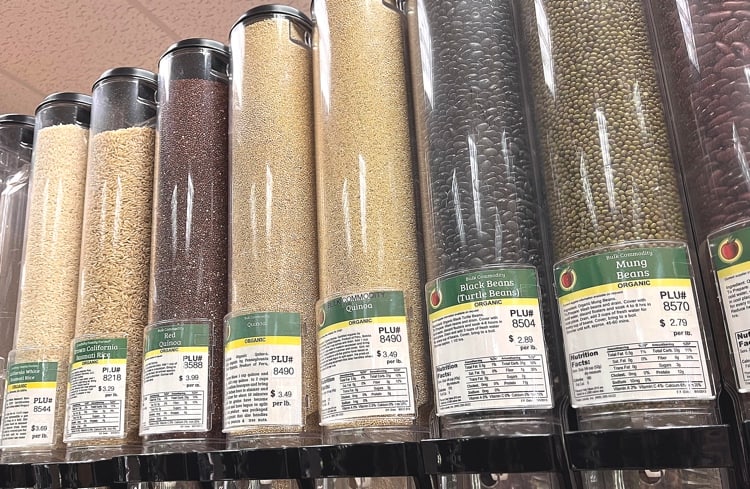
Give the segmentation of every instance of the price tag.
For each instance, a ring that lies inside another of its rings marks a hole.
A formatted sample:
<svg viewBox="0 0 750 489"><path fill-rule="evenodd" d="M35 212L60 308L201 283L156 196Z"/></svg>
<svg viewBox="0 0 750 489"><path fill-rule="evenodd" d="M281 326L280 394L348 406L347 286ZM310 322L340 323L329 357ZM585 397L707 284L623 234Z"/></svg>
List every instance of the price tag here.
<svg viewBox="0 0 750 489"><path fill-rule="evenodd" d="M183 431L208 431L209 369L210 323L195 323L159 324L148 327L145 337L143 379L142 386L141 435L161 434Z"/></svg>
<svg viewBox="0 0 750 489"><path fill-rule="evenodd" d="M74 342L67 401L65 441L85 440L101 438L121 438L125 436L125 421L127 374L127 338L112 338L106 339L98 338L78 340Z"/></svg>
<svg viewBox="0 0 750 489"><path fill-rule="evenodd" d="M47 445L54 443L55 421L55 412L57 397L58 362L29 362L11 364L8 370L8 381L5 399L5 406L2 421L2 444L3 448Z"/></svg>
<svg viewBox="0 0 750 489"><path fill-rule="evenodd" d="M579 407L617 401L636 401L670 399L713 399L705 351L695 299L691 269L686 247L675 245L616 249L557 265L555 271L558 300L566 347L573 407Z"/></svg>
<svg viewBox="0 0 750 489"><path fill-rule="evenodd" d="M249 426L264 425L303 426L302 411L302 367L301 315L297 313L261 312L236 315L225 322L225 352L224 431L230 433Z"/></svg>

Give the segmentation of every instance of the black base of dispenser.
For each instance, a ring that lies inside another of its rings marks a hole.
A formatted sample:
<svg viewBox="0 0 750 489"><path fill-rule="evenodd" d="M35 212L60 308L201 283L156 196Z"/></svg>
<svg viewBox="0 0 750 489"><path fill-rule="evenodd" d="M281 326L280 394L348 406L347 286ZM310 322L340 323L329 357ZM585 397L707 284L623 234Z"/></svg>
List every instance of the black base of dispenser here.
<svg viewBox="0 0 750 489"><path fill-rule="evenodd" d="M0 467L0 489L6 489L29 488L33 487L35 483L35 477L33 467L28 464L2 464Z"/></svg>
<svg viewBox="0 0 750 489"><path fill-rule="evenodd" d="M299 449L299 466L302 479L312 480L322 478L377 477L411 477L418 489L431 489L430 479L424 471L420 443L412 442L400 442L398 443L374 443L352 444L305 447Z"/></svg>
<svg viewBox="0 0 750 489"><path fill-rule="evenodd" d="M561 436L556 434L542 435L502 436L471 438L445 439L426 440L422 442L422 453L425 472L433 478L433 487L437 487L437 477L442 475L467 474L552 473L564 488L571 489L571 483L567 473L567 467Z"/></svg>
<svg viewBox="0 0 750 489"><path fill-rule="evenodd" d="M574 470L641 470L695 468L727 468L733 465L728 424L707 426L641 429L583 431L567 432L566 439L569 459Z"/></svg>

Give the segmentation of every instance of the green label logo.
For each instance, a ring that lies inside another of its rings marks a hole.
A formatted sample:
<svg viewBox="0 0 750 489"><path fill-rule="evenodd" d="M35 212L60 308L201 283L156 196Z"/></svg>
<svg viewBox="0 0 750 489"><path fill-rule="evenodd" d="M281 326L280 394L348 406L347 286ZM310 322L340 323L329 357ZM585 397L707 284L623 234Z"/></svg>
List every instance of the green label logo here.
<svg viewBox="0 0 750 489"><path fill-rule="evenodd" d="M57 382L58 362L29 362L25 363L12 364L8 370L8 385L38 382Z"/></svg>
<svg viewBox="0 0 750 489"><path fill-rule="evenodd" d="M648 286L651 280L668 279L691 279L690 264L686 247L682 246L666 247L668 246L656 247L630 248L600 253L565 263L558 264L555 268L555 281L559 297L575 292L602 285L626 282L633 283L638 282Z"/></svg>
<svg viewBox="0 0 750 489"><path fill-rule="evenodd" d="M194 324L167 324L154 326L145 334L145 342L144 353L170 348L197 347L208 347L210 344L210 325L207 323L196 323Z"/></svg>
<svg viewBox="0 0 750 489"><path fill-rule="evenodd" d="M239 315L226 320L225 343L241 339L272 336L282 336L301 337L301 315L296 313L261 312Z"/></svg>
<svg viewBox="0 0 750 489"><path fill-rule="evenodd" d="M568 267L560 273L559 280L559 285L562 290L567 292L573 289L576 285L577 277L575 270L570 267Z"/></svg>
<svg viewBox="0 0 750 489"><path fill-rule="evenodd" d="M402 291L377 291L375 292L366 292L342 296L331 300L319 303L317 313L319 330L331 325L352 320L383 317L406 317L404 295Z"/></svg>
<svg viewBox="0 0 750 489"><path fill-rule="evenodd" d="M428 295L429 299L429 304L431 309L435 310L439 308L442 302L442 294L440 290L436 287L432 287L432 288Z"/></svg>
<svg viewBox="0 0 750 489"><path fill-rule="evenodd" d="M727 264L731 264L737 262L741 256L743 249L742 242L737 238L730 236L720 242L718 248L718 256L721 261Z"/></svg>
<svg viewBox="0 0 750 489"><path fill-rule="evenodd" d="M730 232L721 232L715 235L709 236L709 248L714 267L718 271L733 265L750 261L750 254L745 250L744 243L750 243L750 226L748 227L740 228Z"/></svg>
<svg viewBox="0 0 750 489"><path fill-rule="evenodd" d="M90 339L78 341L74 344L73 359L73 363L96 360L127 359L127 339L123 338L114 338L110 339Z"/></svg>

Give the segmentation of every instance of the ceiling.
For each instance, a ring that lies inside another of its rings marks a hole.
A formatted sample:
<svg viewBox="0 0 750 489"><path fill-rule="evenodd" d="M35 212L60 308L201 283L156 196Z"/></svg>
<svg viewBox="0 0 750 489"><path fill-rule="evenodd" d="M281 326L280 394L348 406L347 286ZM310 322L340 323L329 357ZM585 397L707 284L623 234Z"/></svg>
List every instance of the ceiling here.
<svg viewBox="0 0 750 489"><path fill-rule="evenodd" d="M35 107L46 94L61 91L74 91L90 93L91 86L100 74L110 68L120 66L135 66L155 70L159 58L169 45L182 39L194 37L207 37L227 43L229 30L240 15L254 6L274 1L254 0L63 0L48 1L27 0L0 0L0 114L14 112L33 114ZM296 7L309 14L309 0L276 0Z"/></svg>

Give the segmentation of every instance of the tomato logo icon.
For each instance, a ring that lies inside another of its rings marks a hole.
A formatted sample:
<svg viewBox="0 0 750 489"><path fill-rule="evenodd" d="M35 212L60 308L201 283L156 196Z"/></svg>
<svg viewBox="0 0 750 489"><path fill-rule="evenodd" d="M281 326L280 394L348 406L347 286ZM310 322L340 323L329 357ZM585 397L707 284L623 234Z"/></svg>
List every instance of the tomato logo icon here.
<svg viewBox="0 0 750 489"><path fill-rule="evenodd" d="M435 289L434 287L429 296L429 299L430 305L433 309L437 309L440 305L442 302L442 295L440 291L436 288Z"/></svg>
<svg viewBox="0 0 750 489"><path fill-rule="evenodd" d="M718 249L718 255L721 261L728 264L736 262L742 254L743 248L741 241L731 236L729 236L720 242Z"/></svg>
<svg viewBox="0 0 750 489"><path fill-rule="evenodd" d="M562 272L559 279L559 283L563 291L569 291L574 288L577 280L577 277L575 272L572 268L568 268Z"/></svg>
<svg viewBox="0 0 750 489"><path fill-rule="evenodd" d="M318 325L322 327L324 325L326 317L323 307L319 307L317 311L317 319Z"/></svg>

